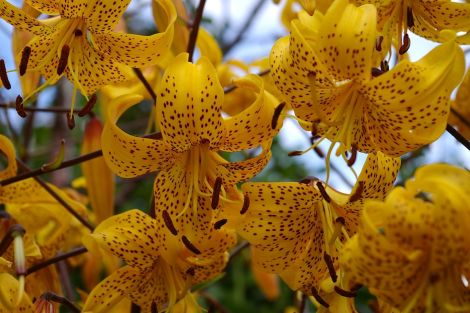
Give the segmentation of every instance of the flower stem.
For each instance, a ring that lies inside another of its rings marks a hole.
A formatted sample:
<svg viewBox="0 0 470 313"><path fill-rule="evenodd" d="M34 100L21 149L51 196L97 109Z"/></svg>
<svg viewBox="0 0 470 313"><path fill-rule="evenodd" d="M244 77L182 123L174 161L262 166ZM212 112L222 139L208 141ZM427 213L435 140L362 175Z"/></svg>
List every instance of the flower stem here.
<svg viewBox="0 0 470 313"><path fill-rule="evenodd" d="M47 301L51 301L56 302L62 304L68 308L70 313L71 312L76 313L80 313L81 311L78 307L65 297L60 296L52 292L46 292L41 295L41 298Z"/></svg>
<svg viewBox="0 0 470 313"><path fill-rule="evenodd" d="M26 276L31 274L52 264L54 264L71 257L79 255L84 253L88 251L85 247L80 247L71 250L65 253L60 253L54 257L44 261L36 264L27 269L26 274Z"/></svg>
<svg viewBox="0 0 470 313"><path fill-rule="evenodd" d="M453 137L470 151L470 141L469 141L459 132L453 127L449 124L448 123L446 129L448 133L450 133Z"/></svg>
<svg viewBox="0 0 470 313"><path fill-rule="evenodd" d="M196 44L196 42L198 34L199 27L201 22L205 4L207 0L200 0L199 4L197 8L196 13L194 20L192 24L192 27L189 39L187 49L188 55L189 53L188 61L191 62L193 61L193 56Z"/></svg>
<svg viewBox="0 0 470 313"><path fill-rule="evenodd" d="M156 102L157 96L152 87L148 81L143 74L141 70L137 68L133 68L133 70L136 75L152 98L154 104L155 106Z"/></svg>

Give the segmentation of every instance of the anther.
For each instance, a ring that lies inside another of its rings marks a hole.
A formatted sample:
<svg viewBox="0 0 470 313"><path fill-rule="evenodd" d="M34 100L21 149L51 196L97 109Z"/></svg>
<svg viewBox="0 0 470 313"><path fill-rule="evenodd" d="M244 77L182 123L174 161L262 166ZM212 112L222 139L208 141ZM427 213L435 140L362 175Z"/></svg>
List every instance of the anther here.
<svg viewBox="0 0 470 313"><path fill-rule="evenodd" d="M250 203L250 199L249 199L248 195L244 194L243 205L240 211L241 216L242 215L246 213L249 207Z"/></svg>
<svg viewBox="0 0 470 313"><path fill-rule="evenodd" d="M15 102L15 107L17 112L20 117L24 118L28 115L27 114L24 109L23 102L23 98L19 95L18 95Z"/></svg>
<svg viewBox="0 0 470 313"><path fill-rule="evenodd" d="M97 98L96 94L93 94L88 101L84 107L78 112L78 116L81 117L82 117L90 113L94 106L97 100Z"/></svg>
<svg viewBox="0 0 470 313"><path fill-rule="evenodd" d="M303 151L302 151L294 150L296 151L292 151L288 153L288 156L292 157L293 156L299 156L303 154Z"/></svg>
<svg viewBox="0 0 470 313"><path fill-rule="evenodd" d="M319 295L317 289L314 287L312 287L311 290L312 295L318 303L326 308L329 308L329 304Z"/></svg>
<svg viewBox="0 0 470 313"><path fill-rule="evenodd" d="M412 8L408 6L407 9L406 17L407 19L407 24L408 28L412 28L414 25L414 18L412 10Z"/></svg>
<svg viewBox="0 0 470 313"><path fill-rule="evenodd" d="M382 43L384 39L384 37L383 36L379 36L379 38L378 36L376 40L376 44L375 46L376 50L380 52L382 49Z"/></svg>
<svg viewBox="0 0 470 313"><path fill-rule="evenodd" d="M351 148L351 157L348 159L347 164L349 167L353 166L356 160L357 156L357 149L355 145L352 145Z"/></svg>
<svg viewBox="0 0 470 313"><path fill-rule="evenodd" d="M0 59L0 78L4 87L9 90L11 87L10 81L9 81L5 64L5 61L2 59Z"/></svg>
<svg viewBox="0 0 470 313"><path fill-rule="evenodd" d="M178 232L174 225L170 216L167 210L163 210L162 213L162 217L165 224L169 231L175 236L179 233Z"/></svg>
<svg viewBox="0 0 470 313"><path fill-rule="evenodd" d="M217 209L219 201L219 198L222 186L222 179L221 177L217 177L215 181L213 191L211 205L212 209Z"/></svg>
<svg viewBox="0 0 470 313"><path fill-rule="evenodd" d="M83 33L81 29L75 29L74 34L76 37L79 37L83 35Z"/></svg>
<svg viewBox="0 0 470 313"><path fill-rule="evenodd" d="M384 72L384 71L378 68L374 68L376 67L372 68L371 73L372 77L377 77L383 74Z"/></svg>
<svg viewBox="0 0 470 313"><path fill-rule="evenodd" d="M316 184L316 185L318 189L325 201L329 203L331 202L331 198L330 197L327 193L322 183L323 182L318 181Z"/></svg>
<svg viewBox="0 0 470 313"><path fill-rule="evenodd" d="M185 235L182 236L182 241L186 248L195 254L199 255L201 252L198 248L193 245Z"/></svg>
<svg viewBox="0 0 470 313"><path fill-rule="evenodd" d="M57 70L57 74L60 75L63 73L67 66L68 59L70 51L70 47L68 45L64 45L61 50L60 58L58 64Z"/></svg>
<svg viewBox="0 0 470 313"><path fill-rule="evenodd" d="M317 146L313 148L314 152L321 158L323 159L325 156L322 150Z"/></svg>
<svg viewBox="0 0 470 313"><path fill-rule="evenodd" d="M318 181L318 178L317 178L313 176L307 176L307 177L303 179L300 181L298 182L301 184L305 184L310 185L314 183L312 182Z"/></svg>
<svg viewBox="0 0 470 313"><path fill-rule="evenodd" d="M380 64L380 69L384 72L390 71L389 70L389 64L387 60L382 60Z"/></svg>
<svg viewBox="0 0 470 313"><path fill-rule="evenodd" d="M151 313L158 313L157 304L154 302L152 302L151 307Z"/></svg>
<svg viewBox="0 0 470 313"><path fill-rule="evenodd" d="M191 267L186 270L186 274L191 275L189 276L193 276L195 275L195 271L194 267Z"/></svg>
<svg viewBox="0 0 470 313"><path fill-rule="evenodd" d="M411 41L408 34L406 33L403 38L403 43L401 47L399 49L399 54L402 55L406 53L410 47Z"/></svg>
<svg viewBox="0 0 470 313"><path fill-rule="evenodd" d="M72 130L75 126L75 121L74 114L69 112L66 113L67 119L67 124L69 129Z"/></svg>
<svg viewBox="0 0 470 313"><path fill-rule="evenodd" d="M273 130L276 129L278 122L280 116L286 104L285 102L281 102L275 109L273 115L271 123L271 127Z"/></svg>
<svg viewBox="0 0 470 313"><path fill-rule="evenodd" d="M327 267L329 274L331 278L334 283L336 282L338 277L336 273L332 259L330 255L325 252L324 253L323 257Z"/></svg>
<svg viewBox="0 0 470 313"><path fill-rule="evenodd" d="M354 193L350 196L349 201L352 202L359 200L362 196L362 194L364 187L364 183L363 181L359 181L357 185L357 187Z"/></svg>
<svg viewBox="0 0 470 313"><path fill-rule="evenodd" d="M22 50L22 54L20 63L19 68L19 72L20 76L23 76L26 72L28 63L31 53L31 48L28 46L27 46Z"/></svg>
<svg viewBox="0 0 470 313"><path fill-rule="evenodd" d="M227 219L222 219L214 223L214 229L218 230L227 223Z"/></svg>
<svg viewBox="0 0 470 313"><path fill-rule="evenodd" d="M345 221L344 217L340 216L341 217L337 217L335 220L335 224L336 223L340 224L344 226L345 225Z"/></svg>
<svg viewBox="0 0 470 313"><path fill-rule="evenodd" d="M342 296L345 297L349 298L353 298L357 296L357 292L355 291L351 291L345 290L337 286L334 286L334 289L337 294Z"/></svg>

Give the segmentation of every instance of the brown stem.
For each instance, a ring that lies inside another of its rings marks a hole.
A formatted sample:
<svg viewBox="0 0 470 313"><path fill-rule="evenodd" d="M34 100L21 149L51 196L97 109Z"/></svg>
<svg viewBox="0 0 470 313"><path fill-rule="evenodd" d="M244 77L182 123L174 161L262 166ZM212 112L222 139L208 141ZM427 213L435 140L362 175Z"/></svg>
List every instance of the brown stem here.
<svg viewBox="0 0 470 313"><path fill-rule="evenodd" d="M462 115L457 111L455 109L451 108L451 113L453 114L462 122L468 127L470 128L470 121L468 120Z"/></svg>
<svg viewBox="0 0 470 313"><path fill-rule="evenodd" d="M148 81L143 74L141 70L137 68L133 68L133 70L136 75L152 98L153 101L155 106L157 96L152 87Z"/></svg>
<svg viewBox="0 0 470 313"><path fill-rule="evenodd" d="M80 247L71 250L65 253L60 253L54 257L52 258L36 264L27 269L26 275L29 275L52 264L59 262L68 258L82 254L88 251L85 247Z"/></svg>
<svg viewBox="0 0 470 313"><path fill-rule="evenodd" d="M192 27L190 35L188 42L187 51L189 55L188 59L189 63L193 61L193 56L196 44L198 33L199 27L202 19L204 8L206 1L207 0L200 0L199 4L197 8L193 23L192 22Z"/></svg>
<svg viewBox="0 0 470 313"><path fill-rule="evenodd" d="M70 109L66 108L59 108L55 107L49 108L44 108L28 107L24 107L24 111L29 112L54 113L66 113L70 112ZM15 104L5 103L0 103L0 108L9 109L14 109L16 110ZM81 110L74 110L73 113L77 113Z"/></svg>
<svg viewBox="0 0 470 313"><path fill-rule="evenodd" d="M76 313L80 313L81 311L78 307L65 297L63 297L51 292L46 292L40 296L42 297L41 298L47 301L51 301L56 302L62 304L68 308L69 312Z"/></svg>
<svg viewBox="0 0 470 313"><path fill-rule="evenodd" d="M34 178L52 197L58 202L71 214L76 218L86 227L92 231L94 230L94 227L91 223L86 220L79 214L66 202L48 185L40 178L36 176ZM21 160L17 158L17 162L20 168L24 170L30 171L30 169Z"/></svg>
<svg viewBox="0 0 470 313"><path fill-rule="evenodd" d="M235 90L238 86L234 84L227 86L224 89L224 93L226 94L231 92ZM262 71L255 75L262 76L266 75L270 73L270 69L267 69Z"/></svg>
<svg viewBox="0 0 470 313"><path fill-rule="evenodd" d="M450 125L448 123L446 129L448 133L450 133L453 137L470 151L470 141L469 141L459 132L454 128Z"/></svg>

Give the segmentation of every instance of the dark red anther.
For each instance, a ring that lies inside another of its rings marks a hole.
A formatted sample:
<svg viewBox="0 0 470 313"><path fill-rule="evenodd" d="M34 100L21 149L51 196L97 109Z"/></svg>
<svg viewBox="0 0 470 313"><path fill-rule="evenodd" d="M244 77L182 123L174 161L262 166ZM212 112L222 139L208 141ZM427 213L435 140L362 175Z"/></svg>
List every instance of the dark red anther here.
<svg viewBox="0 0 470 313"><path fill-rule="evenodd" d="M227 219L222 219L214 223L214 227L217 231L218 230L222 227L227 223Z"/></svg>
<svg viewBox="0 0 470 313"><path fill-rule="evenodd" d="M316 288L314 287L312 287L311 290L312 295L318 303L326 308L329 308L329 304L320 296Z"/></svg>
<svg viewBox="0 0 470 313"><path fill-rule="evenodd" d="M330 255L325 252L323 256L330 276L331 278L334 283L336 282L338 277L335 270L334 266L333 261Z"/></svg>
<svg viewBox="0 0 470 313"><path fill-rule="evenodd" d="M351 202L353 202L359 200L362 196L363 191L364 187L364 183L363 181L359 181L357 184L356 190L355 190L354 194L352 194L349 200Z"/></svg>
<svg viewBox="0 0 470 313"><path fill-rule="evenodd" d="M19 95L18 95L15 102L15 107L17 112L20 117L24 118L28 115L27 114L24 109L23 102L23 98Z"/></svg>
<svg viewBox="0 0 470 313"><path fill-rule="evenodd" d="M379 38L378 36L376 40L376 44L375 46L376 50L380 52L382 49L382 43L384 39L384 37L383 36L379 36Z"/></svg>
<svg viewBox="0 0 470 313"><path fill-rule="evenodd" d="M337 294L342 296L345 297L349 298L353 298L357 296L357 292L355 291L351 291L345 290L337 286L334 286L334 289Z"/></svg>
<svg viewBox="0 0 470 313"><path fill-rule="evenodd" d="M222 179L221 177L217 177L215 181L213 191L211 205L212 209L217 209L219 201L219 198L222 186Z"/></svg>
<svg viewBox="0 0 470 313"><path fill-rule="evenodd" d="M330 197L327 193L322 183L323 182L318 181L316 184L316 185L320 192L324 200L328 202L328 203L331 202L331 198Z"/></svg>
<svg viewBox="0 0 470 313"><path fill-rule="evenodd" d="M249 195L244 194L243 206L242 207L240 211L240 215L241 213L242 215L246 213L248 209L250 204L250 200L248 196Z"/></svg>
<svg viewBox="0 0 470 313"><path fill-rule="evenodd" d="M22 76L26 73L27 67L31 53L31 48L28 46L27 46L23 48L22 52L21 59L19 67L19 72L20 76Z"/></svg>
<svg viewBox="0 0 470 313"><path fill-rule="evenodd" d="M97 100L97 98L96 94L93 94L88 101L84 107L78 112L78 116L81 117L82 117L90 113L94 106Z"/></svg>
<svg viewBox="0 0 470 313"><path fill-rule="evenodd" d="M68 45L64 45L61 50L61 52L58 64L57 70L57 74L60 75L64 72L67 66L69 54L70 52L70 48Z"/></svg>
<svg viewBox="0 0 470 313"><path fill-rule="evenodd" d="M169 231L175 236L179 233L178 232L174 225L172 220L167 210L163 210L162 213L162 217L165 224Z"/></svg>
<svg viewBox="0 0 470 313"><path fill-rule="evenodd" d="M384 71L378 68L372 68L371 73L372 77L377 77L383 74L384 72Z"/></svg>
<svg viewBox="0 0 470 313"><path fill-rule="evenodd" d="M357 150L356 146L352 145L354 146L351 146L351 157L348 159L347 164L349 167L353 166L356 160L357 156Z"/></svg>
<svg viewBox="0 0 470 313"><path fill-rule="evenodd" d="M200 250L191 243L188 238L184 235L182 237L182 241L186 248L195 254L199 255L200 254L201 254Z"/></svg>
<svg viewBox="0 0 470 313"><path fill-rule="evenodd" d="M322 150L317 146L315 147L313 148L315 149L313 149L316 154L321 158L324 158L325 156Z"/></svg>
<svg viewBox="0 0 470 313"><path fill-rule="evenodd" d="M412 28L414 25L414 18L413 14L412 9L409 5L407 8L406 19L407 17L407 24L408 28Z"/></svg>
<svg viewBox="0 0 470 313"><path fill-rule="evenodd" d="M303 151L299 151L295 150L297 151L292 151L288 153L288 156L292 157L293 156L299 156L303 154Z"/></svg>
<svg viewBox="0 0 470 313"><path fill-rule="evenodd" d="M382 60L380 65L380 69L384 72L390 71L389 70L389 65L387 60Z"/></svg>
<svg viewBox="0 0 470 313"><path fill-rule="evenodd" d="M0 59L0 78L4 87L9 90L11 87L10 81L9 81L5 64L5 61L2 59Z"/></svg>
<svg viewBox="0 0 470 313"><path fill-rule="evenodd" d="M74 114L69 112L66 113L67 119L67 124L69 129L72 130L75 126L75 121Z"/></svg>
<svg viewBox="0 0 470 313"><path fill-rule="evenodd" d="M76 37L79 37L83 35L83 33L81 29L75 29L74 34Z"/></svg>
<svg viewBox="0 0 470 313"><path fill-rule="evenodd" d="M403 38L403 43L401 47L399 49L399 54L402 55L406 53L409 49L411 44L411 41L408 34L405 34Z"/></svg>
<svg viewBox="0 0 470 313"><path fill-rule="evenodd" d="M279 118L286 104L285 102L281 102L275 109L273 115L271 123L271 127L273 130L277 128L277 123L278 125Z"/></svg>

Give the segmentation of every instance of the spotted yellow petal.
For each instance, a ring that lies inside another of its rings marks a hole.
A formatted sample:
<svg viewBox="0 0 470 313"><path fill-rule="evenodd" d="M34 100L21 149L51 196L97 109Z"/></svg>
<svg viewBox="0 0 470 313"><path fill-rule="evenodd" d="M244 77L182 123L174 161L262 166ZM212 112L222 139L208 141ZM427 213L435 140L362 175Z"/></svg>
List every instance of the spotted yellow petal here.
<svg viewBox="0 0 470 313"><path fill-rule="evenodd" d="M174 154L165 141L142 138L130 135L126 133L115 124L119 118L126 110L140 101L143 97L131 95L127 95L118 98L109 108L107 116L107 122L104 127L102 137L102 147L105 160L112 171L122 177L133 177L137 176L168 167L173 162Z"/></svg>
<svg viewBox="0 0 470 313"><path fill-rule="evenodd" d="M113 254L118 256L125 260L128 265L142 269L147 269L153 265L153 260L158 257L161 247L161 243L155 231L155 220L141 211L134 209L118 215L113 216L100 223L91 235L83 240L86 245L88 240L95 240L105 249Z"/></svg>
<svg viewBox="0 0 470 313"><path fill-rule="evenodd" d="M34 307L32 303L27 294L23 294L20 302L17 306L18 291L19 287L19 283L14 277L7 273L0 273L0 313L13 313L26 312L28 313L33 312Z"/></svg>
<svg viewBox="0 0 470 313"><path fill-rule="evenodd" d="M0 179L3 179L11 177L16 175L17 171L16 156L15 148L9 138L3 135L0 135L0 151L2 155L6 157L7 164L5 168L0 171Z"/></svg>
<svg viewBox="0 0 470 313"><path fill-rule="evenodd" d="M59 14L59 2L54 0L26 0L25 3L26 3L37 10L43 13L46 13L51 15L55 15Z"/></svg>
<svg viewBox="0 0 470 313"><path fill-rule="evenodd" d="M129 4L131 0L100 0L96 1L76 0L69 0L63 2L68 3L62 6L64 10L63 14L69 14L75 16L83 15L86 20L87 27L95 34L106 33L111 31L115 28L122 16L125 10Z"/></svg>
<svg viewBox="0 0 470 313"><path fill-rule="evenodd" d="M255 99L251 105L241 112L234 116L224 119L224 123L226 130L226 136L218 149L225 151L238 151L253 148L263 143L272 139L282 125L282 117L280 117L275 129L272 128L272 122L275 108L279 104L275 98L264 90L264 84L260 77L251 75L239 80L235 84L246 92L255 93Z"/></svg>
<svg viewBox="0 0 470 313"><path fill-rule="evenodd" d="M208 141L211 147L217 146L223 139L225 130L222 124L221 112L223 101L223 90L219 83L215 69L206 58L202 57L194 64L188 62L188 54L182 53L175 58L166 70L161 83L157 91L157 118L164 141L169 143L174 151L186 151L193 145L199 144L203 141Z"/></svg>
<svg viewBox="0 0 470 313"><path fill-rule="evenodd" d="M36 35L41 35L50 34L51 32L50 28L46 26L39 21L34 18L26 13L22 10L12 5L4 0L0 0L0 17L13 26L18 29L21 30L29 31Z"/></svg>

